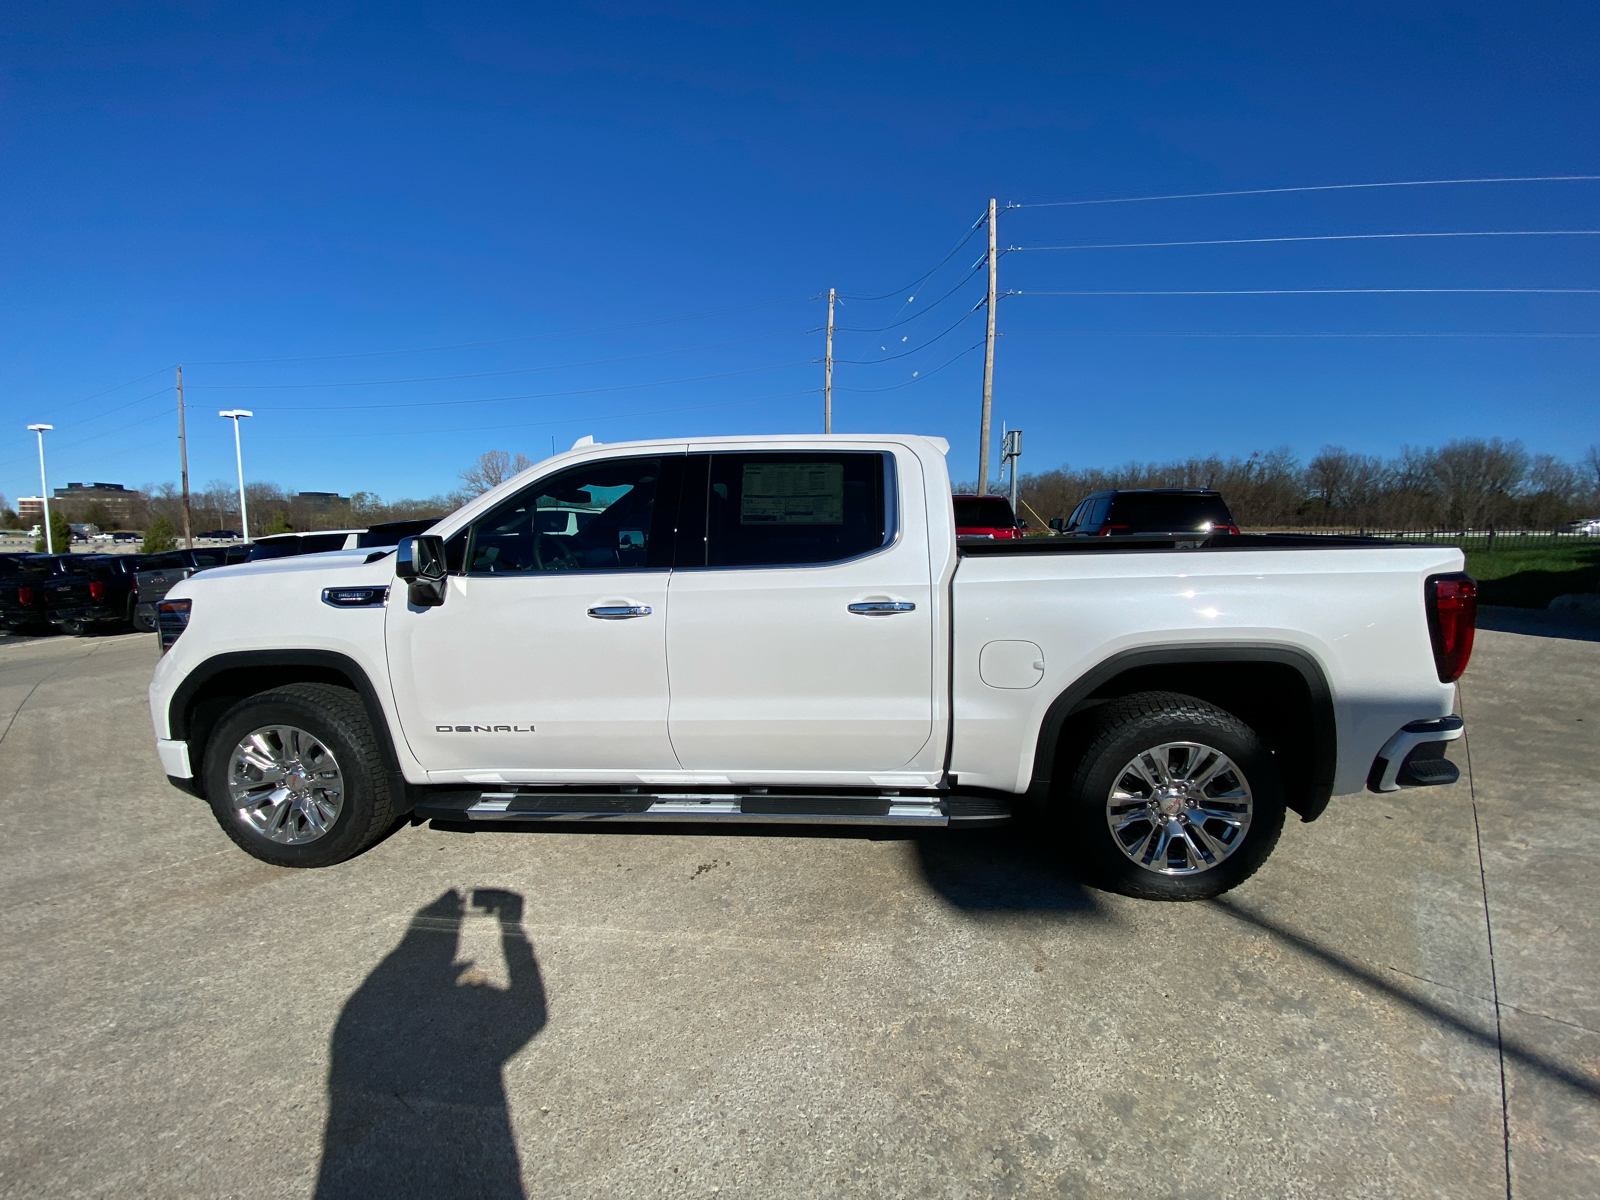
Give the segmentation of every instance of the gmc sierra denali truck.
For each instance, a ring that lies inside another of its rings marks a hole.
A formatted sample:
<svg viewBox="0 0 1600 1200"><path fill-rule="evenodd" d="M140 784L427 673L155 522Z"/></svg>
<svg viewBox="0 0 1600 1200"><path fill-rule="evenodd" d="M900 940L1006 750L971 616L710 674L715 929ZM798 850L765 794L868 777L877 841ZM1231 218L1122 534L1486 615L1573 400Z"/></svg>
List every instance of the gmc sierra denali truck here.
<svg viewBox="0 0 1600 1200"><path fill-rule="evenodd" d="M1277 843L1287 810L1313 821L1335 795L1453 782L1444 744L1461 734L1454 687L1471 651L1477 591L1456 548L1357 539L1236 535L958 540L942 440L920 436L833 436L593 444L589 439L498 486L395 549L347 550L215 568L178 583L158 606L162 656L149 691L159 756L171 781L207 801L225 832L247 853L280 866L326 866L358 854L405 817L446 823L582 821L978 825L1029 814L1099 882L1137 896L1183 900L1215 895L1249 877Z"/></svg>

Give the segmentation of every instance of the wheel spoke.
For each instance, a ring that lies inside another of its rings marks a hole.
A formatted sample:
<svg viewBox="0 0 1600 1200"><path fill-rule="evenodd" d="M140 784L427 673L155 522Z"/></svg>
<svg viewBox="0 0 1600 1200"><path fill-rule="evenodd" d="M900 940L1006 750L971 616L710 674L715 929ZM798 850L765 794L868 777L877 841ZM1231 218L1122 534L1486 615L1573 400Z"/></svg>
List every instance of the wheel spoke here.
<svg viewBox="0 0 1600 1200"><path fill-rule="evenodd" d="M1152 744L1134 754L1116 775L1105 801L1107 830L1123 854L1142 869L1163 875L1191 875L1211 870L1231 856L1246 840L1255 806L1248 779L1231 758L1218 748L1189 740Z"/></svg>
<svg viewBox="0 0 1600 1200"><path fill-rule="evenodd" d="M268 725L253 730L238 741L229 766L228 785L234 809L241 823L272 842L287 845L305 844L327 835L337 822L343 808L345 793L342 771L333 752L314 734L291 725ZM300 786L291 791L291 780Z"/></svg>

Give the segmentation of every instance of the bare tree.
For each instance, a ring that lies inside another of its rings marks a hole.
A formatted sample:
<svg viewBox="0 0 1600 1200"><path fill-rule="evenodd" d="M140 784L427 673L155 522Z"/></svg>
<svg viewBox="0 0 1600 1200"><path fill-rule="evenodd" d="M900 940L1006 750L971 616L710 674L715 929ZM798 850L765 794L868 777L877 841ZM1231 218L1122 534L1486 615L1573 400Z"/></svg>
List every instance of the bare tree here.
<svg viewBox="0 0 1600 1200"><path fill-rule="evenodd" d="M474 465L461 472L460 476L469 497L480 495L533 465L532 461L519 451L514 455L504 450L492 450L483 453Z"/></svg>
<svg viewBox="0 0 1600 1200"><path fill-rule="evenodd" d="M1520 441L1505 442L1495 439L1465 439L1453 441L1432 454L1432 471L1444 508L1447 522L1460 529L1485 527L1510 516L1513 510L1512 497L1520 488L1528 474L1529 461Z"/></svg>

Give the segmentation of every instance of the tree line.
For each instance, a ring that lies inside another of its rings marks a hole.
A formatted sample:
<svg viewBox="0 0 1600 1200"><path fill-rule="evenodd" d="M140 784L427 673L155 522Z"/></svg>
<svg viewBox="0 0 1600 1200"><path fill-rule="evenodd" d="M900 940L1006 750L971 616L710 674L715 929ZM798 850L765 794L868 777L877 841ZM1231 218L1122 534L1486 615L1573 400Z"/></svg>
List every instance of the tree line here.
<svg viewBox="0 0 1600 1200"><path fill-rule="evenodd" d="M1574 463L1546 454L1530 455L1520 442L1495 439L1458 439L1436 448L1405 447L1392 459L1326 446L1304 464L1287 447L1230 459L1212 455L1159 463L1131 462L1117 468L1060 468L1019 477L1020 516L1032 525L1067 517L1083 498L1100 490L1134 488L1211 488L1220 492L1241 527L1371 528L1376 530L1551 529L1581 518L1600 516L1600 445L1593 445Z"/></svg>
<svg viewBox="0 0 1600 1200"><path fill-rule="evenodd" d="M1210 488L1220 491L1240 525L1259 528L1469 529L1550 529L1579 518L1600 517L1600 445L1593 445L1576 462L1527 453L1520 441L1457 439L1437 448L1406 447L1389 459L1327 445L1305 464L1286 448L1227 459L1216 455L1159 463L1131 462L1117 468L1061 468L1020 476L1021 516L1033 525L1068 516L1084 496L1106 489L1169 487ZM338 505L289 493L275 483L246 484L252 536L278 532L365 527L385 521L441 517L533 464L524 454L492 449L461 472L459 488L427 498L386 500L371 492L357 492ZM176 484L145 485L129 517L119 522L98 503L58 508L67 521L144 530L160 517L182 530L181 496ZM236 487L217 479L191 493L192 527L197 534L216 529L239 529ZM0 516L11 529L21 524L0 497ZM975 490L971 483L957 485L958 492Z"/></svg>

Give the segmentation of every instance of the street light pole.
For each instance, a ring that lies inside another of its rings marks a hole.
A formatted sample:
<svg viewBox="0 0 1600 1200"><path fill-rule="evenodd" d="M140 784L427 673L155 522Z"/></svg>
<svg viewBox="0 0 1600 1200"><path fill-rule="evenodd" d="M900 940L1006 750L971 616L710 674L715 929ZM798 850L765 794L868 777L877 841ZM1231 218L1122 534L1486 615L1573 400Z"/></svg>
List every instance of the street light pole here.
<svg viewBox="0 0 1600 1200"><path fill-rule="evenodd" d="M49 498L43 441L43 432L53 430L53 424L32 424L27 429L36 433L38 440L41 481L41 499L43 508L42 525L47 553L54 554L49 508Z"/></svg>
<svg viewBox="0 0 1600 1200"><path fill-rule="evenodd" d="M248 521L245 491L245 484L242 463L242 452L240 440L240 419L254 416L252 411L240 409L219 411L219 415L233 420L235 431L236 457L241 515L242 534L247 545L251 542Z"/></svg>

